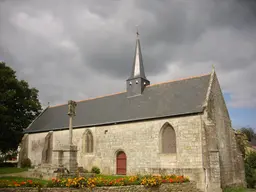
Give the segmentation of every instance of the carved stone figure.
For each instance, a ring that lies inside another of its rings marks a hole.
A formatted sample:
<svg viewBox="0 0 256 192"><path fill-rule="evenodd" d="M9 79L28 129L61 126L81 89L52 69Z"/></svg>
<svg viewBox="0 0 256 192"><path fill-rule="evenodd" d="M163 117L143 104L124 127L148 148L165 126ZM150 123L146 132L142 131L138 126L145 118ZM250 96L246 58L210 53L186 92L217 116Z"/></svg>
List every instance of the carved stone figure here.
<svg viewBox="0 0 256 192"><path fill-rule="evenodd" d="M75 108L76 108L77 103L75 101L71 100L69 100L68 103L68 115L71 116L75 116L76 114Z"/></svg>

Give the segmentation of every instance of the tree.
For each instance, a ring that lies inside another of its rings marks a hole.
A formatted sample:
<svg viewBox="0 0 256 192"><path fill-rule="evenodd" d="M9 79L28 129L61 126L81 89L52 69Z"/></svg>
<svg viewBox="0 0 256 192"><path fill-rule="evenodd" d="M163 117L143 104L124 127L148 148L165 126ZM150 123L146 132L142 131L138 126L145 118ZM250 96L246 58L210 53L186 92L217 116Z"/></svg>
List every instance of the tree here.
<svg viewBox="0 0 256 192"><path fill-rule="evenodd" d="M23 135L23 129L28 127L29 125L36 116L38 116L41 110L41 105L38 99L38 90L34 88L30 88L27 82L23 80L19 80L16 78L15 71L9 67L3 62L0 62L0 149L4 154L9 150L16 149Z"/></svg>
<svg viewBox="0 0 256 192"><path fill-rule="evenodd" d="M246 135L248 139L249 142L253 141L251 140L256 137L256 134L255 134L253 129L251 128L246 128L244 127L239 130Z"/></svg>

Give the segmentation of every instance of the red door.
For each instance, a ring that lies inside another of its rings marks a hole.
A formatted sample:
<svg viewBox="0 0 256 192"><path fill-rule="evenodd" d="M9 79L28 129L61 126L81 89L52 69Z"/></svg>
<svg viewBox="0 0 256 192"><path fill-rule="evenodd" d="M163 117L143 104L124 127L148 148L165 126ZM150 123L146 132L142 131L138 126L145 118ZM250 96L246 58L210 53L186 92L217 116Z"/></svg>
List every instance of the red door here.
<svg viewBox="0 0 256 192"><path fill-rule="evenodd" d="M126 155L125 153L121 151L122 152L118 152L116 159L116 165L117 175L126 175Z"/></svg>

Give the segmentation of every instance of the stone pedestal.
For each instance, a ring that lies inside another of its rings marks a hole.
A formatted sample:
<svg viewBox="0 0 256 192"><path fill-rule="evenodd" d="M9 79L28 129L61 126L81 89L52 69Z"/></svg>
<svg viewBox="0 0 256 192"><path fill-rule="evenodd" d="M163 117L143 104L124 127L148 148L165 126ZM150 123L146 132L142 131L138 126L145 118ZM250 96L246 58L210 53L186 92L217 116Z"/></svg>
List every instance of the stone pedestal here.
<svg viewBox="0 0 256 192"><path fill-rule="evenodd" d="M67 170L71 173L73 173L77 171L77 146L73 145L66 145L68 146L63 146L53 150L54 154L54 163L56 166L57 167L62 167L67 168Z"/></svg>

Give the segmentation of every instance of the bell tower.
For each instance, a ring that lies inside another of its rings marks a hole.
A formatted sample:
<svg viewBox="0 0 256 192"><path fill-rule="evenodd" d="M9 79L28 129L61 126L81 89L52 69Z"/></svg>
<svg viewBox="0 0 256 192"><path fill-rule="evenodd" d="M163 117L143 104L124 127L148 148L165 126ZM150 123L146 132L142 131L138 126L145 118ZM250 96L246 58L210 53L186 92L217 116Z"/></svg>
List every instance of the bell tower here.
<svg viewBox="0 0 256 192"><path fill-rule="evenodd" d="M145 75L144 69L142 56L140 42L138 29L137 32L137 36L136 41L135 54L133 64L132 72L130 78L127 79L127 96L130 97L134 96L138 96L142 94L144 90L147 85L150 85L150 81L148 80L147 79Z"/></svg>

